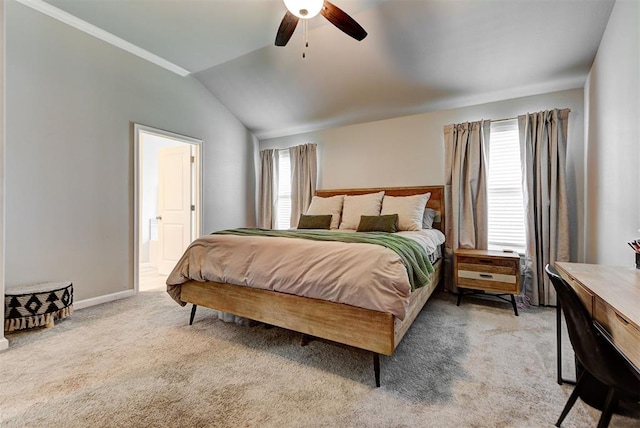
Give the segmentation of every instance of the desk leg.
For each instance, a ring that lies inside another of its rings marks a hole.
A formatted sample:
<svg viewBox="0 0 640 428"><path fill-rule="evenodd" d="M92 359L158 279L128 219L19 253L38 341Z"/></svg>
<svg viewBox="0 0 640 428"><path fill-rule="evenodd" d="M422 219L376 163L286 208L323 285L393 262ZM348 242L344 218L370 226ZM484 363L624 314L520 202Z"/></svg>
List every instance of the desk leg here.
<svg viewBox="0 0 640 428"><path fill-rule="evenodd" d="M561 308L559 300L556 307L556 325L557 347L557 383L562 386L562 371L561 338Z"/></svg>
<svg viewBox="0 0 640 428"><path fill-rule="evenodd" d="M562 330L561 305L558 299L556 309L556 325L557 347L557 382L560 386L564 383L575 385L576 382L562 378L562 351L561 342Z"/></svg>

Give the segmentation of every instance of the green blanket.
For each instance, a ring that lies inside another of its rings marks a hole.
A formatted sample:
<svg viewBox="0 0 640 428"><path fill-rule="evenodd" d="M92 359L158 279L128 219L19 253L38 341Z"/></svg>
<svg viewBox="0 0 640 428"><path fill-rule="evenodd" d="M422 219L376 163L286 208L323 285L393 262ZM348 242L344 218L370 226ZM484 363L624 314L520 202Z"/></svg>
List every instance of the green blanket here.
<svg viewBox="0 0 640 428"><path fill-rule="evenodd" d="M406 268L412 291L425 285L434 269L427 256L426 251L421 245L410 239L397 234L381 232L339 232L300 230L277 230L253 228L240 228L218 231L213 234L229 234L243 236L263 236L297 238L321 241L335 241L347 243L363 243L381 245L394 251L401 259Z"/></svg>

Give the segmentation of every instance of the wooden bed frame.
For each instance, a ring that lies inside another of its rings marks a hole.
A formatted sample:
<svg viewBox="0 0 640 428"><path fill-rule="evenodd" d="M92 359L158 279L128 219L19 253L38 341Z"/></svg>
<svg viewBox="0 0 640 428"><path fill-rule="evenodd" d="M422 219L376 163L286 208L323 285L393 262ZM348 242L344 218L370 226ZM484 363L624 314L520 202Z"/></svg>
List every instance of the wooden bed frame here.
<svg viewBox="0 0 640 428"><path fill-rule="evenodd" d="M373 352L376 386L380 386L379 354L392 355L394 351L428 299L443 277L443 262L441 258L434 265L435 270L428 284L412 293L408 310L404 320L400 320L390 313L376 311L338 303L266 290L215 282L188 281L181 286L181 300L193 304L190 323L192 323L197 306L202 306L299 332L308 335L368 350ZM444 201L443 186L323 190L317 190L316 195L325 197L342 194L351 195L365 194L384 190L387 196L406 196L431 192L427 206L441 213L441 218L436 218L433 227L444 232Z"/></svg>

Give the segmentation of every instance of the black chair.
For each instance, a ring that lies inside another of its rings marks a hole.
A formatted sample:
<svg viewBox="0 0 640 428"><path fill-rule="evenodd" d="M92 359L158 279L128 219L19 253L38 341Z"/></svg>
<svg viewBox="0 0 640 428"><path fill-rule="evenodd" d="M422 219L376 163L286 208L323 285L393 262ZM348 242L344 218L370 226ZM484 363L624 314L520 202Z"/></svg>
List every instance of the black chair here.
<svg viewBox="0 0 640 428"><path fill-rule="evenodd" d="M618 353L594 323L586 308L574 290L559 275L553 267L547 265L545 269L556 291L558 300L565 316L569 336L576 358L576 362L584 368L578 375L577 383L564 408L556 424L558 428L580 395L588 394L594 378L607 388L606 397L599 422L598 428L607 427L620 399L626 399L637 403L640 393L640 381L623 356Z"/></svg>

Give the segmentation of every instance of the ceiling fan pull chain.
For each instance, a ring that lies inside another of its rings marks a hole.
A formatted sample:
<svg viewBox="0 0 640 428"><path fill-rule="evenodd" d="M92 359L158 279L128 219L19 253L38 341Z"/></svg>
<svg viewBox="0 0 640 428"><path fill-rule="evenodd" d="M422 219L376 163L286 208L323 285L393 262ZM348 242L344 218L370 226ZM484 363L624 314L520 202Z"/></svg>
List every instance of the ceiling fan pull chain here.
<svg viewBox="0 0 640 428"><path fill-rule="evenodd" d="M303 35L304 47L302 55L303 58L306 58L306 49L308 46L308 20L304 19L302 25L303 23Z"/></svg>

